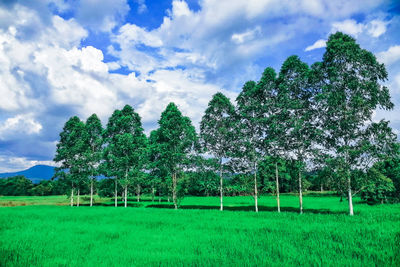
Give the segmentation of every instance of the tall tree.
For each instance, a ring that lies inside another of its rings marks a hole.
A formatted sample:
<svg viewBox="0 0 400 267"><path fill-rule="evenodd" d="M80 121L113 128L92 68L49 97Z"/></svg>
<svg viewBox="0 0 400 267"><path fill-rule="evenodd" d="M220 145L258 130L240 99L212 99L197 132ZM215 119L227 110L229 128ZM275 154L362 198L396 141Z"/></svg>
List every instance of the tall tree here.
<svg viewBox="0 0 400 267"><path fill-rule="evenodd" d="M202 143L208 153L209 151L219 162L220 190L220 210L223 211L223 159L229 157L232 146L235 111L234 107L226 96L219 92L214 95L209 103L204 115L200 124L200 135Z"/></svg>
<svg viewBox="0 0 400 267"><path fill-rule="evenodd" d="M103 130L100 119L98 118L96 114L92 114L87 120L85 125L86 127L86 135L87 133L86 140L88 145L85 157L87 161L87 167L90 174L90 206L94 205L93 204L93 200L94 182L95 178L99 173L99 169L98 169L100 162L102 154L102 148L103 140L102 138Z"/></svg>
<svg viewBox="0 0 400 267"><path fill-rule="evenodd" d="M302 179L304 166L313 154L315 142L318 133L316 124L315 93L312 86L310 86L310 69L307 64L301 61L298 56L290 56L283 64L280 71L278 79L278 100L280 107L280 114L278 115L281 125L284 129L284 134L279 136L279 142L281 146L286 152L286 158L297 161L298 179L299 203L300 213L303 213L303 208L302 187L303 183Z"/></svg>
<svg viewBox="0 0 400 267"><path fill-rule="evenodd" d="M281 122L284 108L280 100L280 95L278 94L277 77L275 70L269 67L265 69L261 78L257 85L260 94L263 98L259 100L261 105L259 109L261 113L258 120L261 127L261 133L259 145L264 152L269 156L268 160L274 160L275 188L277 204L277 211L280 212L280 197L279 174L279 170L283 167L281 158L285 151L281 145L282 138L284 138L287 130Z"/></svg>
<svg viewBox="0 0 400 267"><path fill-rule="evenodd" d="M324 144L329 149L331 156L341 163L341 167L347 181L347 185L349 208L349 214L353 216L352 187L351 170L369 167L383 155L389 153L391 146L395 139L395 135L393 134L386 121L372 122L373 111L379 108L389 110L393 108L393 103L391 102L388 88L379 84L387 79L387 73L384 65L379 63L371 52L361 48L353 38L338 31L329 37L320 70L323 84L320 96L320 107L324 129Z"/></svg>
<svg viewBox="0 0 400 267"><path fill-rule="evenodd" d="M132 175L139 175L139 173L142 169L147 158L146 151L147 140L142 127L140 116L135 112L131 106L127 105L120 111L116 109L109 120L105 133L107 140L107 144L105 148L105 165L106 174L115 178L115 206L117 206L117 186L118 180L123 183L125 200L125 208L127 205L127 200L128 188Z"/></svg>
<svg viewBox="0 0 400 267"><path fill-rule="evenodd" d="M175 209L178 209L177 194L177 189L178 177L184 169L190 153L193 153L197 142L197 136L194 128L189 118L182 115L178 108L174 103L170 103L162 114L160 120L158 121L159 127L155 135L156 141L158 145L158 154L157 158L167 171L172 178L172 196Z"/></svg>
<svg viewBox="0 0 400 267"><path fill-rule="evenodd" d="M238 130L238 138L236 144L236 151L242 162L248 169L252 170L254 177L254 187L255 211L258 212L258 186L257 175L259 162L269 153L269 149L271 147L266 146L267 139L272 137L268 131L267 126L271 111L269 105L275 91L276 85L276 72L271 68L266 68L263 73L260 80L257 84L253 81L246 82L241 92L236 99L237 103L237 114L238 121L236 125Z"/></svg>
<svg viewBox="0 0 400 267"><path fill-rule="evenodd" d="M56 175L69 181L71 185L71 206L73 206L74 191L76 187L78 191L78 197L77 204L79 207L79 194L83 179L87 173L85 167L84 154L88 145L85 141L85 124L76 116L69 119L65 124L63 130L60 134L60 140L57 146L56 154L53 161L60 163L62 165L57 168L57 173Z"/></svg>

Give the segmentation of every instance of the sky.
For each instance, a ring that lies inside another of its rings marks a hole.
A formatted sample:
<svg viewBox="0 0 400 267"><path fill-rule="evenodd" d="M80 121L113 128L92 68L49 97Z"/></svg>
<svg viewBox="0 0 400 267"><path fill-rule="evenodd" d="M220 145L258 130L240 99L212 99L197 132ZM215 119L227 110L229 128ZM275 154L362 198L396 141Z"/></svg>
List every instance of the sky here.
<svg viewBox="0 0 400 267"><path fill-rule="evenodd" d="M0 5L0 172L21 170L39 164L55 165L52 161L63 125L71 117L77 115L84 121L95 112L105 125L113 111L129 104L140 114L146 133L156 128L161 113L169 102L175 102L185 116L189 116L197 128L206 107L213 94L220 91L234 100L244 83L249 80L258 81L265 67L272 67L278 72L285 59L292 55L296 55L309 64L320 61L325 50L325 42L331 33L341 31L354 37L362 47L374 53L381 63L385 63L389 77L384 84L389 87L395 108L391 111L378 110L374 115L374 120L388 119L396 134L400 134L400 1L362 0L187 0L37 0L33 1L1 0Z"/></svg>

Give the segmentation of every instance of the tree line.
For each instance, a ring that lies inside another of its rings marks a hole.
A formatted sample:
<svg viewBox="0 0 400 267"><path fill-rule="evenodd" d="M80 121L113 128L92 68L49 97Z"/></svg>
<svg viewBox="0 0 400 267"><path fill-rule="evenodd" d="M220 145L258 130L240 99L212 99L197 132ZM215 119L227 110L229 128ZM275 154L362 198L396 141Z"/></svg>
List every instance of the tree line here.
<svg viewBox="0 0 400 267"><path fill-rule="evenodd" d="M309 65L296 56L286 58L278 74L273 68L266 68L259 81L249 81L245 83L234 104L222 93L215 94L210 101L200 123L200 130L198 134L190 119L182 114L174 103L169 103L158 121L158 128L146 136L139 116L130 105L113 112L104 129L95 113L84 122L75 116L67 121L61 133L54 161L61 163L56 176L70 184L71 206L76 192L78 200L82 190L87 184L92 198L97 176L103 175L113 182L115 202L117 207L118 192L122 192L125 208L132 188L139 197L144 188L150 188L151 194L171 198L175 208L179 207L179 200L190 191L187 180L197 175L199 180L212 179L220 197L220 209L223 210L223 198L226 193L226 184L236 181L247 190L251 187L251 193L254 197L255 211L258 211L258 201L260 190L276 193L278 212L280 208L279 194L282 188L280 182L285 175L290 177L291 182L296 181L295 191L299 193L299 213L303 212L302 195L307 182L318 178L317 184L334 188L348 199L350 216L354 214L352 197L359 191L367 198L382 201L399 198L399 187L398 174L392 175L398 168L399 149L396 136L385 120L373 121L373 112L378 109L389 110L393 108L388 88L381 84L387 80L387 74L384 64L379 63L371 52L361 48L353 38L338 31L329 37L322 61Z"/></svg>

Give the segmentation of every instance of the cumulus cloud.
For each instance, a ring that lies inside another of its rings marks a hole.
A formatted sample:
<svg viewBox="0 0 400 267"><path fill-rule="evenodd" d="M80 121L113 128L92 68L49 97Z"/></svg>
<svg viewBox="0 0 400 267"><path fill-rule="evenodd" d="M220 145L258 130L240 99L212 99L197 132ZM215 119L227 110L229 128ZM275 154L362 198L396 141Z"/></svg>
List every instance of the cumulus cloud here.
<svg viewBox="0 0 400 267"><path fill-rule="evenodd" d="M76 2L72 2L70 6L70 10L74 13L76 19L79 23L85 27L97 32L101 31L105 32L109 32L117 26L125 17L129 11L129 6L126 0L81 0Z"/></svg>
<svg viewBox="0 0 400 267"><path fill-rule="evenodd" d="M42 129L42 125L38 122L31 116L34 114L21 114L14 117L6 119L3 123L0 124L0 140L5 140L9 138L15 138L15 135L25 135L38 134Z"/></svg>
<svg viewBox="0 0 400 267"><path fill-rule="evenodd" d="M339 22L334 22L332 25L332 32L340 31L344 33L356 36L362 32L363 32L364 28L364 25L361 23L357 23L357 21L353 19L346 19L346 20Z"/></svg>
<svg viewBox="0 0 400 267"><path fill-rule="evenodd" d="M332 23L331 33L338 31L340 31L344 33L352 35L356 37L362 33L365 33L372 37L377 38L386 32L387 28L388 21L385 21L377 19L372 20L366 23L360 23L353 19L347 19L343 21L339 21Z"/></svg>
<svg viewBox="0 0 400 267"><path fill-rule="evenodd" d="M376 20L372 20L367 26L367 30L370 36L375 37L375 38L380 36L386 32L386 24L387 26L388 22L383 21L375 19Z"/></svg>
<svg viewBox="0 0 400 267"><path fill-rule="evenodd" d="M283 0L257 0L235 1L203 0L199 2L199 10L192 11L186 1L174 0L159 26L148 28L124 21L129 8L126 0L110 1L71 1L45 0L38 3L19 1L0 3L0 146L0 169L20 169L51 160L54 155L58 135L68 117L76 115L84 119L96 112L105 124L113 110L130 103L142 117L147 132L155 127L160 114L169 102L175 102L185 115L189 116L197 127L205 108L212 95L220 90L233 100L246 80L259 78L264 68L271 64L278 69L284 57L289 55L287 49L301 51L314 40L319 40L305 49L310 51L324 46L324 39L333 24L354 34L364 34L377 38L387 35L388 23L375 17L361 22L349 19L353 14L365 14L381 5L381 1L337 1L307 0L296 2ZM82 45L82 40L100 36L108 39L107 49L91 44ZM379 57L388 64L393 64L397 48L391 48ZM139 13L148 12L145 0L136 0ZM300 43L301 37L315 34L319 36ZM315 29L317 23L322 26Z"/></svg>
<svg viewBox="0 0 400 267"><path fill-rule="evenodd" d="M384 51L381 52L377 54L377 57L379 61L387 65L390 65L400 60L400 45L394 45L396 46L391 46L388 50Z"/></svg>
<svg viewBox="0 0 400 267"><path fill-rule="evenodd" d="M309 51L320 48L326 47L326 40L322 39L318 40L313 44L309 46L308 45L305 49L305 51Z"/></svg>

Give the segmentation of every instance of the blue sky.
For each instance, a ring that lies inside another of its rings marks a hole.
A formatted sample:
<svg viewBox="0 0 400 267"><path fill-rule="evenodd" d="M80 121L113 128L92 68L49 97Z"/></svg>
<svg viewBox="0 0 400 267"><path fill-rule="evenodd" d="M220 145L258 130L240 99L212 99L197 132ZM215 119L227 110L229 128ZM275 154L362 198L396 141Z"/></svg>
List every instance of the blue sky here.
<svg viewBox="0 0 400 267"><path fill-rule="evenodd" d="M362 47L373 52L381 63L385 63L390 77L385 83L390 89L395 108L391 111L377 111L373 120L388 119L396 132L400 134L400 4L395 1L365 0L356 1L340 0L264 0L189 0L185 1L127 0L54 0L18 1L0 1L0 172L19 170L38 164L52 164L59 133L68 118L77 114L83 121L93 113L98 114L104 125L113 110L131 104L141 116L147 133L156 127L159 116L169 102L174 101L185 115L189 116L197 127L207 104L213 94L220 91L234 100L245 81L259 79L264 68L271 66L278 71L282 63L288 56L296 54L304 61L310 64L320 60L324 52L325 41L332 32L341 31L352 35Z"/></svg>

